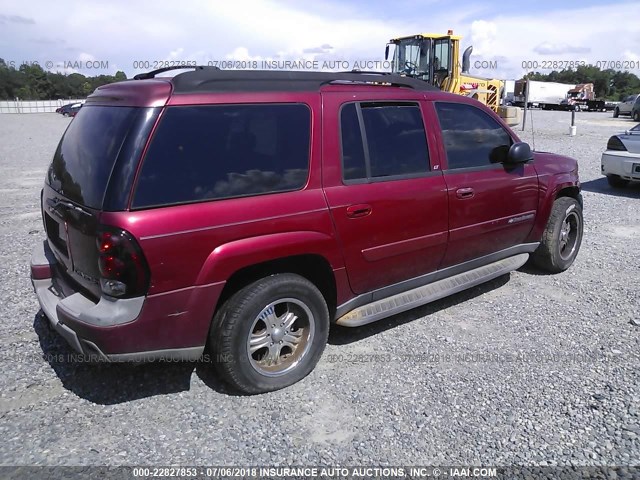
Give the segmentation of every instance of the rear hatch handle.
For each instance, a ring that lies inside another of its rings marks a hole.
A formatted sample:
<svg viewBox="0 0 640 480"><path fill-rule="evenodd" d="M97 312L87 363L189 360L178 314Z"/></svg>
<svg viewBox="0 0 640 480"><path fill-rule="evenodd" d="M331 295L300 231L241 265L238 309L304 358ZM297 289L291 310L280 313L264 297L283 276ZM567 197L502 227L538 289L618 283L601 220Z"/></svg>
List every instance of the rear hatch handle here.
<svg viewBox="0 0 640 480"><path fill-rule="evenodd" d="M74 204L73 203L61 200L58 198L54 198L52 199L47 199L47 204L51 207L52 211L62 217L62 216L58 211L59 208L63 208L83 214L90 217L94 216L89 212Z"/></svg>

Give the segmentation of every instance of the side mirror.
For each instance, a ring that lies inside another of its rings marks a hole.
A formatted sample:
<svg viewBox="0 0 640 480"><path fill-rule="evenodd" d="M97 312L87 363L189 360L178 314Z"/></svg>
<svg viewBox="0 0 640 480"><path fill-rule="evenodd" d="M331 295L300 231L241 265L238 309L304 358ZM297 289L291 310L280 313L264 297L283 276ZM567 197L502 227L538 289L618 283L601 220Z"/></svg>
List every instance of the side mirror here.
<svg viewBox="0 0 640 480"><path fill-rule="evenodd" d="M528 143L523 142L519 142L513 144L508 151L506 163L511 164L516 164L525 163L529 161L533 160L533 153Z"/></svg>
<svg viewBox="0 0 640 480"><path fill-rule="evenodd" d="M389 44L387 44L385 50L385 61L388 60L389 52Z"/></svg>

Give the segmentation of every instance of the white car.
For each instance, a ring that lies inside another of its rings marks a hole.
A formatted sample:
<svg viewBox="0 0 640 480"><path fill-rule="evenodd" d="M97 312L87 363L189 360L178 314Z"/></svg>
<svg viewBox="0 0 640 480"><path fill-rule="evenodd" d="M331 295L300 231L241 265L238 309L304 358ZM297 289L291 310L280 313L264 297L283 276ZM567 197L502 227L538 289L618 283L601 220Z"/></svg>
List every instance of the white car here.
<svg viewBox="0 0 640 480"><path fill-rule="evenodd" d="M602 174L606 176L609 184L613 187L617 188L621 188L625 186L631 181L640 181L640 123L633 128L623 133L612 136L608 141L606 151L602 154L601 163L601 168Z"/></svg>

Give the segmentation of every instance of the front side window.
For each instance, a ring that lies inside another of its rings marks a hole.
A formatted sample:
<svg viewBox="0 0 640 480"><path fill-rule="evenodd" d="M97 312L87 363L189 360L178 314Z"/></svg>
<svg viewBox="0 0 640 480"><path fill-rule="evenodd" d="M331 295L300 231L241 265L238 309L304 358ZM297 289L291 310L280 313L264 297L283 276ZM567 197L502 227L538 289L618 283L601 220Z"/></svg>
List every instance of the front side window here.
<svg viewBox="0 0 640 480"><path fill-rule="evenodd" d="M436 109L442 131L442 135L448 162L448 169L483 167L505 161L512 142L511 137L500 124L483 111L470 105L455 103L436 102Z"/></svg>
<svg viewBox="0 0 640 480"><path fill-rule="evenodd" d="M343 105L341 112L341 132L343 175L343 180L377 180L420 175L429 171L429 158L425 130L419 105L414 103L388 104L376 102L365 102Z"/></svg>
<svg viewBox="0 0 640 480"><path fill-rule="evenodd" d="M166 108L143 163L133 202L134 208L185 203L215 199L298 190L306 184L309 169L310 109L302 104L266 104L255 105L178 106Z"/></svg>

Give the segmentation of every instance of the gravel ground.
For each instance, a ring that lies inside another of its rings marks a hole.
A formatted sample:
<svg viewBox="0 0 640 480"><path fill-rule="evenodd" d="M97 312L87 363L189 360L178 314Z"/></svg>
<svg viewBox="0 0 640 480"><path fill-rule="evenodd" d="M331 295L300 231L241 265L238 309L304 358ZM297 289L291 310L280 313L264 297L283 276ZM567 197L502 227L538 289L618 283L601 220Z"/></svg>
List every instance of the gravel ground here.
<svg viewBox="0 0 640 480"><path fill-rule="evenodd" d="M548 276L526 268L444 300L359 329L334 328L322 360L309 377L288 389L254 397L238 396L226 389L206 365L94 365L64 361L72 352L42 318L29 281L29 253L44 234L37 205L45 170L68 120L55 114L0 115L0 271L1 277L0 346L0 465L82 465L189 464L212 465L384 465L640 465L640 333L638 307L640 300L640 185L613 192L599 174L600 156L609 135L634 124L603 113L578 113L578 136L568 137L570 113L535 111L535 148L575 156L579 161L585 201L585 238L576 263L564 274ZM518 131L529 142L533 134Z"/></svg>

